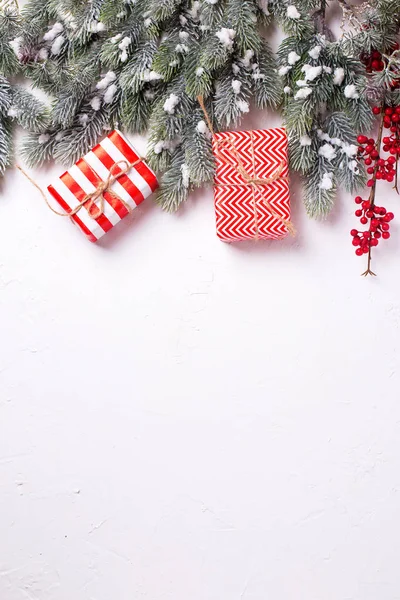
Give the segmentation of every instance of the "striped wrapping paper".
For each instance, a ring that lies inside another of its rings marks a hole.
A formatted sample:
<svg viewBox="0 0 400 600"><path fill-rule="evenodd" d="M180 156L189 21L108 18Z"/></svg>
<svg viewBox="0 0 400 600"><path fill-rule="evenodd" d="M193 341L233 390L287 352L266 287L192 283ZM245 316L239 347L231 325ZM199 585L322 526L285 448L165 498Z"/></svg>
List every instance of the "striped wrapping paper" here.
<svg viewBox="0 0 400 600"><path fill-rule="evenodd" d="M213 139L213 147L216 163L215 188L215 202L217 234L222 241L229 242L256 238L274 239L287 235L287 229L283 223L273 216L264 201L264 197L275 212L281 219L290 220L290 200L289 196L287 136L284 128L249 131L235 131L216 133ZM246 172L249 176L263 179L270 178L284 164L280 178L267 185L249 186L232 163L236 163L230 144L220 142L229 139L239 154Z"/></svg>
<svg viewBox="0 0 400 600"><path fill-rule="evenodd" d="M92 150L89 152L52 184L48 186L48 191L65 211L69 213L89 194L94 192L99 184L109 177L111 168L121 160L132 164L140 158L120 131L114 130ZM76 225L80 228L90 241L95 242L111 229L129 213L126 206L112 194L104 192L104 212L95 219L91 216L85 204L77 214L70 216ZM157 189L158 185L155 173L142 161L114 182L111 189L133 209ZM120 167L114 167L115 173L121 172Z"/></svg>

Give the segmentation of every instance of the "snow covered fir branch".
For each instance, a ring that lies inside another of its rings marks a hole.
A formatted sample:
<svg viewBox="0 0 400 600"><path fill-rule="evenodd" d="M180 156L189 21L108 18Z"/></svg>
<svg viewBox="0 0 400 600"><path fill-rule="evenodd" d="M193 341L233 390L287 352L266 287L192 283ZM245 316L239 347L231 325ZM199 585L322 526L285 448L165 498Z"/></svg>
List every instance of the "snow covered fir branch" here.
<svg viewBox="0 0 400 600"><path fill-rule="evenodd" d="M288 133L291 169L303 174L305 207L311 217L325 216L332 208L338 186L353 191L365 182L364 165L358 154L357 135L369 131L372 125L371 105L378 99L388 105L395 103L400 93L392 83L398 76L399 56L392 52L398 36L400 20L400 3L392 0L156 0L29 0L18 17L1 32L5 52L0 69L3 76L20 70L51 98L51 114L46 129L42 128L43 120L22 123L23 99L14 102L22 125L31 129L22 148L23 157L32 167L51 159L66 164L73 163L96 143L105 132L117 126L129 132L149 133L148 161L160 175L159 203L167 210L176 210L194 188L212 180L214 172L211 135L196 97L202 95L215 130L237 127L253 106L271 110L281 110ZM378 70L368 70L368 59L374 51L392 57ZM274 26L284 30L285 38L275 53L269 44ZM332 17L339 14L343 20L340 31L331 32Z"/></svg>
<svg viewBox="0 0 400 600"><path fill-rule="evenodd" d="M282 97L275 59L261 31L271 18L267 9L253 0L139 0L128 2L117 0L93 0L86 3L54 0L30 0L23 13L27 26L17 50L27 75L54 98L51 126L44 136L29 136L23 149L24 158L30 165L41 164L51 156L61 162L70 163L87 151L104 131L117 125L133 132L149 131L150 143L148 158L152 166L162 173L159 201L164 208L175 211L192 189L212 179L214 170L210 134L197 101L198 94L208 97L208 107L217 128L235 126L250 109L250 101L254 100L257 106L277 108Z"/></svg>
<svg viewBox="0 0 400 600"><path fill-rule="evenodd" d="M281 2L277 2L284 27L289 34L279 49L280 68L279 72L284 82L285 98L283 112L288 133L292 168L302 173L305 179L304 192L305 206L310 216L325 216L332 208L338 185L353 193L365 182L365 174L358 156L357 133L369 131L372 125L368 75L363 59L378 48L383 52L389 52L399 28L399 7L394 8L391 1L374 2L374 7L364 5L357 7L344 0L338 2L343 11L342 35L336 40L328 26L327 11L332 3L311 0L290 5L285 12Z"/></svg>
<svg viewBox="0 0 400 600"><path fill-rule="evenodd" d="M44 131L48 123L47 107L21 86L15 84L15 78L21 71L21 64L14 51L15 41L21 33L23 25L16 5L10 0L5 2L0 13L0 175L4 174L5 170L12 162L12 130L15 123L29 131L38 132Z"/></svg>

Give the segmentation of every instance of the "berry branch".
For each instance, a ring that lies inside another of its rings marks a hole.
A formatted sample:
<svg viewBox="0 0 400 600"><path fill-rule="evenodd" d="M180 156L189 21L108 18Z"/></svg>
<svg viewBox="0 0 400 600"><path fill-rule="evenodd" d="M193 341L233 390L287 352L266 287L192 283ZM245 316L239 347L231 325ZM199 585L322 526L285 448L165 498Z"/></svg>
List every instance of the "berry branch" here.
<svg viewBox="0 0 400 600"><path fill-rule="evenodd" d="M359 145L358 152L359 159L364 161L367 173L371 176L367 183L370 190L369 199L363 199L360 195L355 198L356 204L361 205L355 212L362 225L369 225L368 229L362 232L352 228L351 233L357 256L368 255L368 264L363 276L376 275L371 269L372 257L372 249L378 246L381 240L386 240L390 238L390 223L394 217L393 213L387 212L386 208L376 205L377 182L383 180L394 184L393 188L399 193L398 184L398 171L400 152L400 105L391 105L396 103L395 97L389 99L388 93L399 88L396 63L394 57L399 53L399 44L394 44L391 55L387 56L376 50L367 55L361 57L367 72L373 80L379 80L380 74L384 77L389 77L389 81L386 85L388 89L381 106L373 106L372 111L375 116L380 118L378 133L376 140L360 134L357 139ZM390 135L383 136L384 129L390 129ZM390 154L384 159L383 153Z"/></svg>
<svg viewBox="0 0 400 600"><path fill-rule="evenodd" d="M373 183L369 198L369 204L367 212L367 217L371 218L371 222L368 241L369 241L368 250L368 263L367 270L361 275L366 276L368 275L375 276L377 275L371 270L372 252L372 245L378 245L380 239L376 237L377 227L375 231L375 235L373 239L371 239L372 218L376 213L375 198L376 200L376 188L378 179L377 175L379 171L379 163L381 159L378 156L375 162ZM382 116L380 123L378 137L377 139L376 150L378 154L381 147L383 133L384 119ZM381 214L381 208L378 214Z"/></svg>
<svg viewBox="0 0 400 600"><path fill-rule="evenodd" d="M368 230L361 232L355 229L350 232L353 238L353 245L357 247L356 256L368 255L368 261L367 270L361 275L366 276L377 276L371 269L372 255L372 248L378 246L381 238L385 240L390 238L390 222L394 217L393 213L389 212L383 207L376 206L376 193L378 181L383 180L393 182L396 176L397 157L400 152L400 147L398 143L398 125L400 121L400 107L394 108L373 107L373 113L381 116L377 140L362 135L358 136L360 158L364 159L368 174L372 175L367 184L371 189L368 200L364 200L358 195L354 201L362 207L355 211L355 215L360 218L361 225L367 225L369 220L369 226ZM390 137L383 138L383 127L389 127L394 135ZM386 159L382 158L380 152L383 140L383 150L392 154Z"/></svg>
<svg viewBox="0 0 400 600"><path fill-rule="evenodd" d="M400 154L396 153L396 166L395 183L393 189L395 189L397 193L398 194L399 194L398 181L398 171L399 159L399 155ZM396 135L396 146L399 147L400 147L400 141L398 129L397 128Z"/></svg>

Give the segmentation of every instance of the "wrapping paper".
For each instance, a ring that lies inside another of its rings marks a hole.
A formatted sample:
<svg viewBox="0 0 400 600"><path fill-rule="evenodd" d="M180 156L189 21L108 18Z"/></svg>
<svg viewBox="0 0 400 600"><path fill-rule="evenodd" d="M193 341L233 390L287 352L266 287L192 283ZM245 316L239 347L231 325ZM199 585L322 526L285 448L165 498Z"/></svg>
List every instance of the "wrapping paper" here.
<svg viewBox="0 0 400 600"><path fill-rule="evenodd" d="M216 161L215 190L215 202L217 235L222 240L228 242L250 239L276 239L287 235L288 231L284 223L271 214L270 208L285 221L290 221L290 198L289 194L287 136L284 128L249 131L243 132L235 131L216 133L213 138L213 150ZM236 152L240 155L240 161L249 177L264 179L272 177L280 170L280 177L267 185L249 184L237 167L238 161ZM232 151L232 143L236 151Z"/></svg>
<svg viewBox="0 0 400 600"><path fill-rule="evenodd" d="M121 132L114 130L102 141L48 187L48 191L67 213L71 213L85 198L89 194L94 192L101 183L108 180L111 169L114 175L119 174L123 169L123 164L116 166L122 161L129 164L141 160L125 174L121 175L112 185L111 189L115 195L108 191L104 191L104 208L102 214L95 208L99 206L98 199L92 207L89 202L84 204L77 214L71 215L72 219L90 241L95 242L103 236L157 189L158 185L157 179L153 171L148 167Z"/></svg>

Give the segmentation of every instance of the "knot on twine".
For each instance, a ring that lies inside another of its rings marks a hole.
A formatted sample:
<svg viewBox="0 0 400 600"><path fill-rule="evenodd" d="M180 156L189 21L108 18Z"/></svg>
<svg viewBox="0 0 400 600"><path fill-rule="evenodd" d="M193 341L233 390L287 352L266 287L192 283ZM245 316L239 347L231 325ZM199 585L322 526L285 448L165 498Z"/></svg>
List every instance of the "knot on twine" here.
<svg viewBox="0 0 400 600"><path fill-rule="evenodd" d="M132 210L128 203L115 192L112 188L113 184L121 177L129 172L135 165L140 163L141 159L131 164L124 160L119 161L113 164L105 181L100 181L94 191L87 194L79 204L73 210L69 215L70 216L76 214L84 205L86 208L90 216L94 219L99 218L104 212L105 194L107 193L116 199L120 201L129 212ZM99 199L99 205L95 204Z"/></svg>
<svg viewBox="0 0 400 600"><path fill-rule="evenodd" d="M104 214L105 204L105 194L107 193L120 202L121 202L128 212L132 212L130 205L118 194L112 188L113 184L130 171L134 167L142 162L144 158L140 158L131 164L124 159L113 164L105 181L99 181L97 185L93 191L85 195L83 199L69 212L59 212L51 205L45 193L35 180L30 177L20 165L15 165L20 171L38 190L41 194L50 210L58 216L67 217L71 217L75 215L84 207L87 209L89 216L95 220ZM94 170L87 164L95 177L98 177Z"/></svg>
<svg viewBox="0 0 400 600"><path fill-rule="evenodd" d="M286 164L283 160L274 173L269 178L261 178L251 174L247 171L242 156L230 138L226 138L221 140L214 140L217 152L224 146L228 147L236 161L230 160L219 151L218 155L220 159L234 168L244 181L244 185L250 185L253 189L254 213L255 231L256 229L255 239L259 239L260 235L259 226L259 216L257 210L257 201L255 192L258 191L264 204L267 208L270 214L278 221L283 224L291 235L295 236L296 232L295 228L291 221L283 218L271 205L260 186L267 186L278 180L288 181L288 176L281 176ZM203 97L199 96L198 101L203 111L209 130L215 139L215 134L212 123L205 106ZM253 132L250 132L252 143L252 162L253 172L256 173ZM233 184L229 184L231 188ZM242 184L235 184L240 186Z"/></svg>

